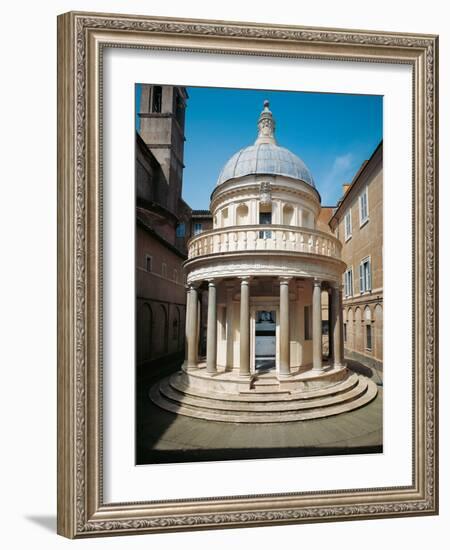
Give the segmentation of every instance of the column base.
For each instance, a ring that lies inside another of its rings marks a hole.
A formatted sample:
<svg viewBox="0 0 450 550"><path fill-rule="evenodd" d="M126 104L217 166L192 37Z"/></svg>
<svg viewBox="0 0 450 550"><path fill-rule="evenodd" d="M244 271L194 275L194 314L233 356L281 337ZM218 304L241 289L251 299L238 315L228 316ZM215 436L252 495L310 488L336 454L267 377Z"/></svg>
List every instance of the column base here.
<svg viewBox="0 0 450 550"><path fill-rule="evenodd" d="M184 363L183 366L184 370L189 371L197 370L199 367L199 365L198 364L190 365L186 363Z"/></svg>

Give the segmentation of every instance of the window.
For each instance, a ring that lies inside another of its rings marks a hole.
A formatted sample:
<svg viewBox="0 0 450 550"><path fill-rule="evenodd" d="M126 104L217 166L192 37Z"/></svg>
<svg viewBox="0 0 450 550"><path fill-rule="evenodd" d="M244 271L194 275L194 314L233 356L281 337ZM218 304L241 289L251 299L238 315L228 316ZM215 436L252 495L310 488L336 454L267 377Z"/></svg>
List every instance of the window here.
<svg viewBox="0 0 450 550"><path fill-rule="evenodd" d="M259 224L263 225L264 224L270 225L272 222L272 212L260 212L259 217ZM259 234L259 238L267 239L272 237L272 232L270 231L260 231Z"/></svg>
<svg viewBox="0 0 450 550"><path fill-rule="evenodd" d="M304 339L307 340L311 340L312 338L312 321L311 310L311 306L304 306Z"/></svg>
<svg viewBox="0 0 450 550"><path fill-rule="evenodd" d="M185 237L185 223L179 223L176 229L176 237Z"/></svg>
<svg viewBox="0 0 450 550"><path fill-rule="evenodd" d="M178 282L178 273L176 269L174 269L173 274L173 280L176 282Z"/></svg>
<svg viewBox="0 0 450 550"><path fill-rule="evenodd" d="M151 272L152 270L152 257L147 255L146 258L146 270L147 272Z"/></svg>
<svg viewBox="0 0 450 550"><path fill-rule="evenodd" d="M343 326L343 334L344 342L347 342L347 323L344 323Z"/></svg>
<svg viewBox="0 0 450 550"><path fill-rule="evenodd" d="M344 293L346 298L352 296L353 296L353 270L351 266L345 273L344 276Z"/></svg>
<svg viewBox="0 0 450 550"><path fill-rule="evenodd" d="M344 218L344 233L345 241L346 241L351 238L352 234L351 212L351 210L350 209L346 214Z"/></svg>
<svg viewBox="0 0 450 550"><path fill-rule="evenodd" d="M167 267L166 262L165 264L163 261L162 266L161 272L163 277L167 277Z"/></svg>
<svg viewBox="0 0 450 550"><path fill-rule="evenodd" d="M202 223L194 223L194 235L197 235L201 233L202 231Z"/></svg>
<svg viewBox="0 0 450 550"><path fill-rule="evenodd" d="M366 222L367 222L369 218L368 215L368 194L367 187L366 187L359 197L359 206L360 222L360 226L361 226Z"/></svg>
<svg viewBox="0 0 450 550"><path fill-rule="evenodd" d="M371 282L371 263L370 258L365 258L361 263L359 267L360 283L360 292L362 293L370 291L372 287Z"/></svg>
<svg viewBox="0 0 450 550"><path fill-rule="evenodd" d="M366 327L366 349L368 350L372 350L372 326L369 324L367 324Z"/></svg>
<svg viewBox="0 0 450 550"><path fill-rule="evenodd" d="M155 113L161 113L162 103L162 87L160 86L155 86L153 87L152 100L152 112Z"/></svg>

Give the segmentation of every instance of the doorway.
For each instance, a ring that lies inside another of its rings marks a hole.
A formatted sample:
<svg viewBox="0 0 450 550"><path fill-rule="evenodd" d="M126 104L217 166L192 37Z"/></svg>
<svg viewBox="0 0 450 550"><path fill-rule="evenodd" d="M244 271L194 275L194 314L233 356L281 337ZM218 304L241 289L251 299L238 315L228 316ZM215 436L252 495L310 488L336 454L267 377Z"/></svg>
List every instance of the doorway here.
<svg viewBox="0 0 450 550"><path fill-rule="evenodd" d="M261 310L256 311L255 320L255 369L257 372L261 372L274 369L276 365L276 310Z"/></svg>

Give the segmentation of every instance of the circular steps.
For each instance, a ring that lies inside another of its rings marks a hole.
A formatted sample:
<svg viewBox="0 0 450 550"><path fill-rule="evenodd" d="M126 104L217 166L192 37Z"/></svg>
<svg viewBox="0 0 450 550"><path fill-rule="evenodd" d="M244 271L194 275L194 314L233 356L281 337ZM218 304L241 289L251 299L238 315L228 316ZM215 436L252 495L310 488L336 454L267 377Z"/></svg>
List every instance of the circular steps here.
<svg viewBox="0 0 450 550"><path fill-rule="evenodd" d="M177 373L156 383L150 390L149 395L152 401L162 409L178 414L206 420L237 423L266 423L299 421L336 415L364 406L377 396L377 386L369 378L350 372L348 377L341 381L319 389L304 391L291 391L287 389L278 389L278 382L275 376L268 376L262 381L256 379L249 388L242 389L237 393L217 392L206 392L189 386L189 377L182 373Z"/></svg>

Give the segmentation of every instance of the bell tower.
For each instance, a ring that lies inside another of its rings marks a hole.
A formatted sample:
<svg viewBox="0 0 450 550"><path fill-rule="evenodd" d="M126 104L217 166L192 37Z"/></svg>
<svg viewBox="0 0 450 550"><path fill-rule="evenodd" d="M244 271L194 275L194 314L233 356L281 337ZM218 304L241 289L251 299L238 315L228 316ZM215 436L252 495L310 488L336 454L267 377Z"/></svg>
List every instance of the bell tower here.
<svg viewBox="0 0 450 550"><path fill-rule="evenodd" d="M178 202L181 197L182 185L182 175L184 166L183 156L185 136L184 132L185 126L185 112L188 95L184 87L142 84L140 104L138 110L140 125L140 136L161 166L167 185L167 208L175 214L178 209Z"/></svg>

